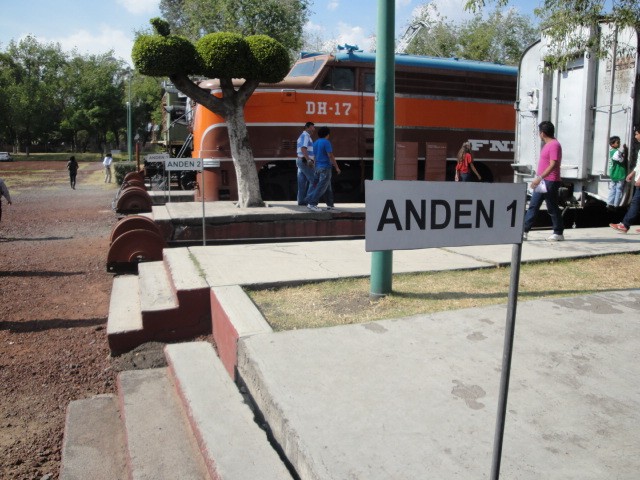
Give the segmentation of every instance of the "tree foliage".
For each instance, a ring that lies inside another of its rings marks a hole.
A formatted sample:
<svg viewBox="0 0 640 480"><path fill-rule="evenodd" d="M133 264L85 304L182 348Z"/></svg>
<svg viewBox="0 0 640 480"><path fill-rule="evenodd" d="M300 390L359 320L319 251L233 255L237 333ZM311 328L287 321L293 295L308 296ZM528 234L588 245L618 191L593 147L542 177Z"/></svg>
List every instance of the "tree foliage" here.
<svg viewBox="0 0 640 480"><path fill-rule="evenodd" d="M160 11L175 34L184 36L194 42L209 33L225 31L238 34L244 37L256 35L266 35L280 42L291 54L300 50L303 44L303 28L309 17L310 0L160 0Z"/></svg>
<svg viewBox="0 0 640 480"><path fill-rule="evenodd" d="M130 77L130 72L123 60L115 58L112 52L98 55L80 55L75 52L63 52L58 44L41 43L31 36L17 42L10 42L5 52L0 52L0 143L14 145L17 150L28 153L32 147L82 151L88 148L101 149L108 148L106 144L107 138L112 138L116 142L109 148L119 148L126 135L126 103L131 100L133 107L133 125L137 132L145 132L155 110L159 108L161 92L157 81L139 76ZM137 84L148 84L149 80L153 85L154 93L147 87L139 91L135 88ZM132 86L131 97L128 87Z"/></svg>
<svg viewBox="0 0 640 480"><path fill-rule="evenodd" d="M407 53L445 57L453 57L514 65L518 64L523 51L538 38L538 32L528 17L519 14L513 9L505 10L498 8L485 17L478 13L470 20L457 22L449 21L438 12L435 6L428 5L417 13L412 22L422 22L424 27L407 48Z"/></svg>
<svg viewBox="0 0 640 480"><path fill-rule="evenodd" d="M610 0L606 2L599 0L543 0L541 6L535 10L535 14L541 19L541 26L549 40L549 55L545 58L548 68L563 68L569 60L588 51L592 52L599 56L608 56L612 51L612 45L615 40L616 28L602 36L583 34L590 29L595 29L600 21L605 20L611 23L619 30L629 27L640 30L640 3L636 0ZM478 12L484 8L487 3L494 3L501 7L509 4L509 0L468 0L465 8L472 11Z"/></svg>

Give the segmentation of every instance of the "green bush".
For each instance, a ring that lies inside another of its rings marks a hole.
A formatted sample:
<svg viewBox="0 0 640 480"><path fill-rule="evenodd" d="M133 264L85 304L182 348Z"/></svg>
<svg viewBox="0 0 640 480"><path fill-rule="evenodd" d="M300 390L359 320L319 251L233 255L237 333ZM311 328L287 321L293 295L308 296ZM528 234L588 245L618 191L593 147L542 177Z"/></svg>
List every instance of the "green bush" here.
<svg viewBox="0 0 640 480"><path fill-rule="evenodd" d="M204 70L200 72L212 78L248 78L249 66L249 45L241 35L227 32L217 32L208 34L199 39L196 44L196 49L201 59Z"/></svg>
<svg viewBox="0 0 640 480"><path fill-rule="evenodd" d="M123 181L126 174L130 172L134 172L138 171L136 162L122 161L112 163L114 170L116 182L119 185L121 185Z"/></svg>
<svg viewBox="0 0 640 480"><path fill-rule="evenodd" d="M194 45L185 38L174 35L165 36L155 35L142 35L137 38L132 49L132 59L135 66L141 73L151 76L168 76L178 73L190 74L198 72L201 68L198 56Z"/></svg>
<svg viewBox="0 0 640 480"><path fill-rule="evenodd" d="M246 38L251 54L251 62L249 63L251 70L250 78L254 78L267 83L275 83L280 81L285 77L289 70L290 66L289 56L285 47L279 42L265 35L254 35Z"/></svg>

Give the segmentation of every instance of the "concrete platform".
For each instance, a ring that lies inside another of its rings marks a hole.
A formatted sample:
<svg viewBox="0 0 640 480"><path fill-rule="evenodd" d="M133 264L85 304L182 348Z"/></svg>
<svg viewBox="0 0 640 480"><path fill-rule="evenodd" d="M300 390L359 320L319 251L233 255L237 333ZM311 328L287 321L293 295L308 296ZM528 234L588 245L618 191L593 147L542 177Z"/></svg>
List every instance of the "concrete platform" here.
<svg viewBox="0 0 640 480"><path fill-rule="evenodd" d="M341 204L331 211L313 212L295 202L267 202L267 208L238 208L234 202L228 201L216 202L175 202L154 206L150 216L160 228L166 241L173 245L181 243L203 243L203 230L208 241L212 243L223 241L237 243L242 239L269 240L276 238L345 237L363 236L365 215L363 204Z"/></svg>
<svg viewBox="0 0 640 480"><path fill-rule="evenodd" d="M240 335L237 342L237 372L265 418L275 438L301 479L489 479L506 315L505 305L324 329ZM640 335L640 290L632 290L546 301L519 302L502 471L502 478L532 479L635 479L640 468L638 431L640 427L640 366L637 345ZM213 290L232 285L268 285L370 275L370 258L361 240L205 247L188 248ZM608 228L566 230L566 242L546 243L547 231L534 231L523 245L523 262L640 252L640 235L621 235ZM394 273L492 267L510 263L512 245L501 245L394 252Z"/></svg>
<svg viewBox="0 0 640 480"><path fill-rule="evenodd" d="M506 306L494 306L324 329L292 331L247 337L239 341L238 370L278 441L301 478L318 480L457 479L475 480L489 478L498 395ZM545 301L520 302L518 309L501 478L522 480L561 479L599 480L609 478L636 480L640 471L640 382L640 290L633 290Z"/></svg>

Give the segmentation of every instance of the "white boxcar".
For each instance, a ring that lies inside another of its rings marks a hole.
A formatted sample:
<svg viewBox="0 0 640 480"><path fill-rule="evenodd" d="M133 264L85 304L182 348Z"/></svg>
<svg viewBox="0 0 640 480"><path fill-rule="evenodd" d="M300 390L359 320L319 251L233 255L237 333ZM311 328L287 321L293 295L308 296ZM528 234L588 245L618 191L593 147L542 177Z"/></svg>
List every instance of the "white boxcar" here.
<svg viewBox="0 0 640 480"><path fill-rule="evenodd" d="M535 171L541 147L537 126L541 121L550 120L556 127L556 136L564 149L561 170L563 179L573 193L573 198L585 206L591 197L606 202L609 187L608 168L608 141L610 136L617 135L630 149L628 169L635 165L637 147L633 140L633 127L640 125L640 82L638 60L638 31L629 28L615 32L609 24L603 23L588 34L603 35L612 34L615 40L606 59L589 53L578 56L562 71L545 72L544 58L547 53L547 44L545 36L525 51L520 63L516 109L516 132L514 173L516 182L530 181ZM626 184L624 205L630 200L632 185Z"/></svg>

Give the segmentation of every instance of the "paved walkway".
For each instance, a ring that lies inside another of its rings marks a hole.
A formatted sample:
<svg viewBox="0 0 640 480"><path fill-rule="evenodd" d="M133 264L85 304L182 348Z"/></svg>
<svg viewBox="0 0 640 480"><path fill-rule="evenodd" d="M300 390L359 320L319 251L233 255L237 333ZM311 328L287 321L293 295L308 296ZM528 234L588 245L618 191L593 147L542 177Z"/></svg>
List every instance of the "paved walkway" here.
<svg viewBox="0 0 640 480"><path fill-rule="evenodd" d="M341 480L470 479L489 478L506 316L506 306L491 306L339 327L256 335L240 340L238 370L291 463L303 479ZM557 479L637 479L640 466L640 292L637 280L627 291L519 303L501 478L522 480ZM211 286L293 283L370 274L370 255L364 251L364 240L201 247L189 248ZM533 231L523 246L523 262L640 251L640 234L621 235L607 228L566 230L567 242L547 243L548 231ZM510 263L512 245L503 245L394 252L394 272L475 268ZM561 279L549 279L550 284L566 288Z"/></svg>
<svg viewBox="0 0 640 480"><path fill-rule="evenodd" d="M250 244L198 247L189 247L211 286L232 285L262 285L300 282L371 275L371 254L364 251L364 240L337 240L314 242L287 242L264 244ZM618 253L640 253L640 234L620 234L609 228L594 228L569 230L565 231L566 241L554 243L545 240L551 232L544 230L530 232L529 240L523 243L522 262L586 257ZM476 268L510 264L513 245L486 245L461 247L398 251L393 254L393 273Z"/></svg>

